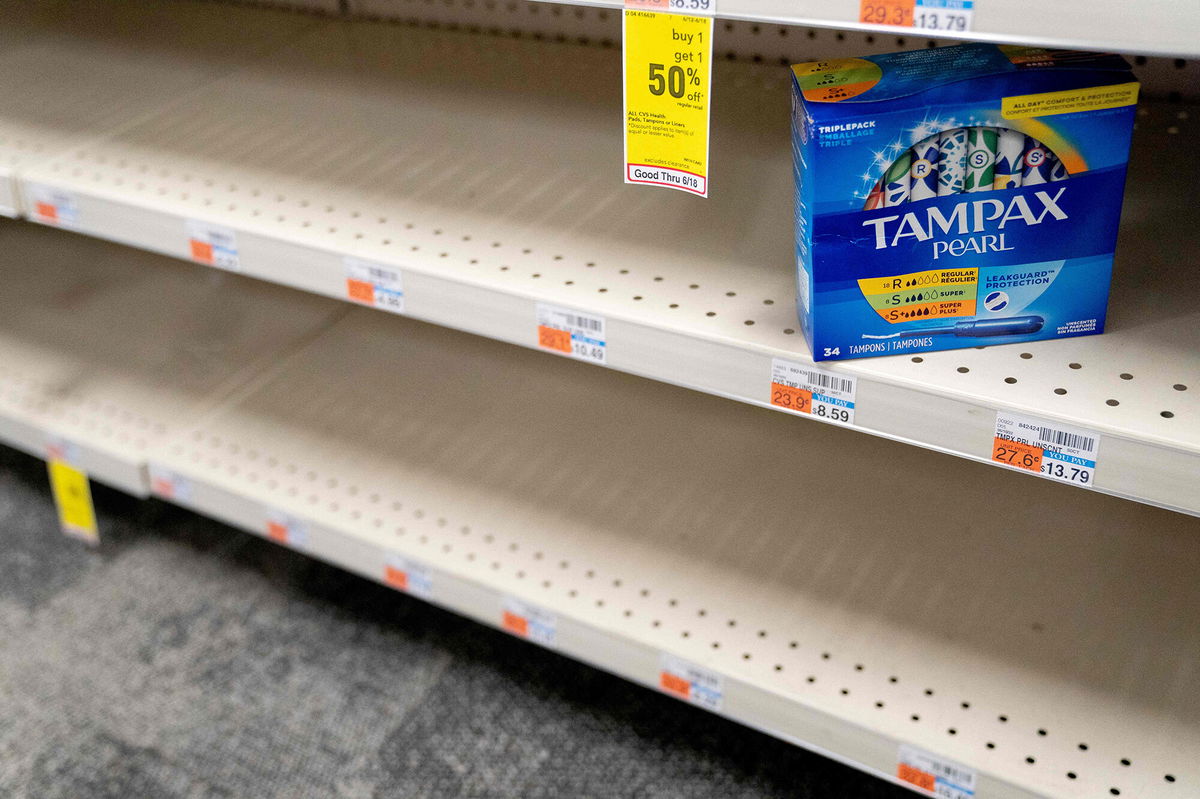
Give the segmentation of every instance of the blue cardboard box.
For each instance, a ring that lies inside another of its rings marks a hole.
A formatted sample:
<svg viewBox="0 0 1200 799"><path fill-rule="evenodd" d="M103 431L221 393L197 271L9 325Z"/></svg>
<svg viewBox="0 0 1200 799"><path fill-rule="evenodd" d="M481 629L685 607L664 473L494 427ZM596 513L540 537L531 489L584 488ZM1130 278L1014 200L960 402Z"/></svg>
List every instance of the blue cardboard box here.
<svg viewBox="0 0 1200 799"><path fill-rule="evenodd" d="M793 129L798 307L802 328L817 360L855 358L1097 334L1103 330L1138 88L1127 62L1118 56L985 43L793 65Z"/></svg>

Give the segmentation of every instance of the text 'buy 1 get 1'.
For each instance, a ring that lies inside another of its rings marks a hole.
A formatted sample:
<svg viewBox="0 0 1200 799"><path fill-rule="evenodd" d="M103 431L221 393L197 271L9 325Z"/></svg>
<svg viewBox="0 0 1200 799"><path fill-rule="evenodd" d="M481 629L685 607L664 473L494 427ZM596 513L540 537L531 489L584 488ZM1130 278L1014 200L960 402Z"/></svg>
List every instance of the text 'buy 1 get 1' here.
<svg viewBox="0 0 1200 799"><path fill-rule="evenodd" d="M707 198L708 189L713 19L716 0L626 0L623 20L624 114L625 183L665 186Z"/></svg>

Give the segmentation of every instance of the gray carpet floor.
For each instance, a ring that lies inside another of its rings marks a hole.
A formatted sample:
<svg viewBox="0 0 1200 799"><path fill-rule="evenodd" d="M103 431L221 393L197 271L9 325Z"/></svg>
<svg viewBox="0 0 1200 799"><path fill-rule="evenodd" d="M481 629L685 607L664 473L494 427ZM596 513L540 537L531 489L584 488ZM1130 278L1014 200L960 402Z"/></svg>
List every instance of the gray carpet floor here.
<svg viewBox="0 0 1200 799"><path fill-rule="evenodd" d="M894 799L913 795L858 772L178 508L94 488L105 542L97 552L59 535L42 462L0 446L0 797L362 797L820 797Z"/></svg>

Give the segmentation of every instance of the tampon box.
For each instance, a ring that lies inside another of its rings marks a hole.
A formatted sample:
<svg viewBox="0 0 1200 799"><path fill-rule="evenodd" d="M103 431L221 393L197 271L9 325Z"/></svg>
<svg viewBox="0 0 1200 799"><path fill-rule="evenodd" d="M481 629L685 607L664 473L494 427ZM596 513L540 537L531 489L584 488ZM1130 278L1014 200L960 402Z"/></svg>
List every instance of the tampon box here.
<svg viewBox="0 0 1200 799"><path fill-rule="evenodd" d="M793 65L793 138L798 306L801 325L816 360L868 357L1097 334L1103 330L1138 89L1127 62L1119 56L988 44L957 46Z"/></svg>

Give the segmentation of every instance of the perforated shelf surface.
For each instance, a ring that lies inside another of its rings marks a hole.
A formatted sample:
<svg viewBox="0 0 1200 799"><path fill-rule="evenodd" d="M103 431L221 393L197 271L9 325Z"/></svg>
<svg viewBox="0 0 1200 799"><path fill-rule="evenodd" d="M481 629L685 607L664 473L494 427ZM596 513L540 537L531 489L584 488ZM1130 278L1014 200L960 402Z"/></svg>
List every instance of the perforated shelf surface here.
<svg viewBox="0 0 1200 799"><path fill-rule="evenodd" d="M80 144L132 122L175 101L178 97L315 25L315 19L293 14L276 14L209 3L154 0L82 0L78 2L23 0L6 4L0 23L0 76L0 214L14 215L17 204L11 180L22 165Z"/></svg>
<svg viewBox="0 0 1200 799"><path fill-rule="evenodd" d="M716 70L712 200L620 185L620 62L616 53L598 48L340 21L195 93L156 116L24 170L23 184L65 190L77 198L81 231L188 258L185 220L198 219L235 230L244 273L344 298L346 253L402 268L408 314L530 347L536 342L534 302L542 300L608 317L609 366L761 405L768 401L771 357L810 360L795 317L787 69L722 61ZM1187 267L1197 250L1198 206L1183 201L1200 179L1200 163L1191 144L1194 122L1182 105L1144 108L1137 134L1107 335L1058 341L846 362L828 367L859 377L857 425L866 431L977 459L990 458L995 412L1006 408L1102 433L1096 489L1193 513L1200 507L1200 316Z"/></svg>
<svg viewBox="0 0 1200 799"><path fill-rule="evenodd" d="M262 367L346 310L341 304L236 276L225 275L122 247L12 221L1 221L0 244L5 253L0 294L0 439L42 458L49 442L62 439L78 445L85 470L96 478L135 494L146 495L145 452L152 443L195 421Z"/></svg>
<svg viewBox="0 0 1200 799"><path fill-rule="evenodd" d="M1200 633L1200 521L821 425L796 425L779 414L572 362L554 363L534 352L357 308L195 428L155 448L150 461L183 495L179 502L260 533L281 514L307 533L293 543L300 549L382 581L390 557L429 570L432 600L497 626L507 597L557 614L557 648L643 683L656 684L660 652L682 657L725 677L723 713L888 776L895 774L897 746L907 742L980 771L979 797L1187 797L1200 791L1200 692L1196 688Z"/></svg>

